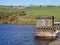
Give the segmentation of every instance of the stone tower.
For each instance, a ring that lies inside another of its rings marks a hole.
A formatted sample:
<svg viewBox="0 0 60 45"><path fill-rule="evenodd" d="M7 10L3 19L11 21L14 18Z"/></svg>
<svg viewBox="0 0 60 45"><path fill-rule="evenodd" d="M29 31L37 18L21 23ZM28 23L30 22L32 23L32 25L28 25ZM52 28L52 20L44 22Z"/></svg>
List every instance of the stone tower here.
<svg viewBox="0 0 60 45"><path fill-rule="evenodd" d="M40 16L36 18L36 29L34 30L36 34L36 36L42 38L43 39L47 39L56 38L56 34L55 31L56 33L56 28L54 26L54 16Z"/></svg>

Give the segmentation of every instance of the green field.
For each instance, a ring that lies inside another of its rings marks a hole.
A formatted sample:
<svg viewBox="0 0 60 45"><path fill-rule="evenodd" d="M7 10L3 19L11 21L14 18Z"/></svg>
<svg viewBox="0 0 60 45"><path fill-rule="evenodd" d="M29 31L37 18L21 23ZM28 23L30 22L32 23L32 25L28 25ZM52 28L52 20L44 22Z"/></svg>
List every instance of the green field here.
<svg viewBox="0 0 60 45"><path fill-rule="evenodd" d="M14 12L25 11L26 15L24 16L22 16L18 19L25 21L26 20L27 21L31 20L29 21L33 20L31 21L36 20L34 19L38 16L46 16L44 15L50 16L54 16L55 17L55 21L60 21L60 7L27 7L24 9L12 8L11 8L7 6L0 6L0 12Z"/></svg>

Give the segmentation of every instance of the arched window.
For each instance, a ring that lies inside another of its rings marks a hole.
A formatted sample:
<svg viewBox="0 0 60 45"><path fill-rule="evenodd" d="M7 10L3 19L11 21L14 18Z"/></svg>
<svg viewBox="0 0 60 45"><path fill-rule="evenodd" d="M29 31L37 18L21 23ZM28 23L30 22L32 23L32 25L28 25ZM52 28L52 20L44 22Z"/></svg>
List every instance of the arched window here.
<svg viewBox="0 0 60 45"><path fill-rule="evenodd" d="M46 26L46 21L45 20L41 20L42 24L42 26Z"/></svg>
<svg viewBox="0 0 60 45"><path fill-rule="evenodd" d="M60 40L60 32L57 33L57 38L59 38Z"/></svg>

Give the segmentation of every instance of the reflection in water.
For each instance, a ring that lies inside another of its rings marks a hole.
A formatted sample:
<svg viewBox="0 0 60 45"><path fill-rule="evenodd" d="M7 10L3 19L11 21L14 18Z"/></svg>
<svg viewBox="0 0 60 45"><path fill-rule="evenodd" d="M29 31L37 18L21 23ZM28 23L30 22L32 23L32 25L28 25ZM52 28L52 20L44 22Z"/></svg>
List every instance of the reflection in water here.
<svg viewBox="0 0 60 45"><path fill-rule="evenodd" d="M49 45L50 40L37 40L36 38L35 43L35 45Z"/></svg>
<svg viewBox="0 0 60 45"><path fill-rule="evenodd" d="M35 39L35 45L49 45L49 43L55 41L56 39L44 40L46 39Z"/></svg>

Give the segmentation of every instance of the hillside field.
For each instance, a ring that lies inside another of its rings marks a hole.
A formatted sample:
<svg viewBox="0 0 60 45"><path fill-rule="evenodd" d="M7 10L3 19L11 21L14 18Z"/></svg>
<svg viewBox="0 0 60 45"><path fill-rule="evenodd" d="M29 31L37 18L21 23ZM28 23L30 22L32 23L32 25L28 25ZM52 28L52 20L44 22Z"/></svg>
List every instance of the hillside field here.
<svg viewBox="0 0 60 45"><path fill-rule="evenodd" d="M27 7L23 9L16 8L12 8L7 6L0 6L0 12L14 12L25 11L26 15L24 16L22 16L18 19L21 21L37 21L35 20L37 16L46 16L44 15L50 16L54 16L55 17L55 21L60 21L60 7Z"/></svg>

